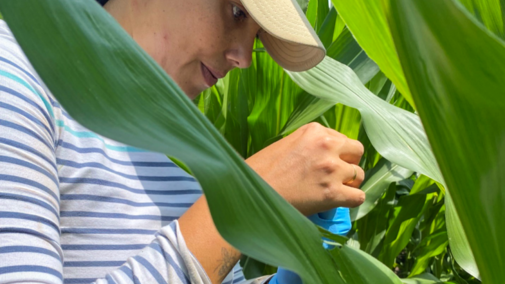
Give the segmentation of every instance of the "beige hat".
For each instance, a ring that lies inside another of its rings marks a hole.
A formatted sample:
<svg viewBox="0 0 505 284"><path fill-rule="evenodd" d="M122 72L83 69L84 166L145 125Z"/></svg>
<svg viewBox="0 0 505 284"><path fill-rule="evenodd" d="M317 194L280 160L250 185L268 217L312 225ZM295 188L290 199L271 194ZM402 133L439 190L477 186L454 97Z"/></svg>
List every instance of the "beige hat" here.
<svg viewBox="0 0 505 284"><path fill-rule="evenodd" d="M279 65L287 70L296 72L308 70L318 64L325 56L326 51L323 45L299 6L296 0L240 0L248 12L252 17L262 28L265 32L260 33L259 37L268 52L271 56Z"/></svg>

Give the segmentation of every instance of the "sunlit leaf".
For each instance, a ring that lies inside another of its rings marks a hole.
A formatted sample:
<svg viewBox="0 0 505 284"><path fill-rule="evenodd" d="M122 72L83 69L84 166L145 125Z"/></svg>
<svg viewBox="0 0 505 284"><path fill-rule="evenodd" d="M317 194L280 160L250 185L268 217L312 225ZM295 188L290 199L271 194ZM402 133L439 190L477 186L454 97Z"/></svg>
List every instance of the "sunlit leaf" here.
<svg viewBox="0 0 505 284"><path fill-rule="evenodd" d="M331 0L338 12L362 48L367 52L368 56L376 62L384 73L390 78L402 94L413 107L414 103L411 97L409 89L404 77L401 65L397 56L394 44L388 25L386 16L388 9L388 1L352 0Z"/></svg>
<svg viewBox="0 0 505 284"><path fill-rule="evenodd" d="M424 174L436 180L443 181L419 117L412 113L391 105L373 94L361 84L359 79L350 68L330 58L326 57L321 63L311 70L303 72L288 72L295 82L305 90L313 95L326 100L344 104L360 111L366 131L375 148L387 159L401 166Z"/></svg>
<svg viewBox="0 0 505 284"><path fill-rule="evenodd" d="M501 283L505 278L505 248L502 243L502 237L505 233L503 204L505 204L505 177L502 172L505 165L505 111L505 102L503 98L505 87L503 76L505 72L505 46L501 40L487 30L452 0L435 0L413 1L393 1L390 23L400 59L408 82L438 162L445 179L447 187L476 261L483 283ZM455 246L452 239L451 246Z"/></svg>

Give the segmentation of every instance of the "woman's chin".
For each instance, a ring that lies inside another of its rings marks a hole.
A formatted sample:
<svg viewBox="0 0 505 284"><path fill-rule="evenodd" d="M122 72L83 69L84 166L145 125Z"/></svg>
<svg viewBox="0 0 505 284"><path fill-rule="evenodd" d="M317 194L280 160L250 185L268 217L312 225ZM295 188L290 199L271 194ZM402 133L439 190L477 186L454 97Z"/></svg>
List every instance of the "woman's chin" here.
<svg viewBox="0 0 505 284"><path fill-rule="evenodd" d="M181 86L182 91L192 100L196 98L200 93L207 89L208 88L202 87L203 88L198 88L194 86Z"/></svg>

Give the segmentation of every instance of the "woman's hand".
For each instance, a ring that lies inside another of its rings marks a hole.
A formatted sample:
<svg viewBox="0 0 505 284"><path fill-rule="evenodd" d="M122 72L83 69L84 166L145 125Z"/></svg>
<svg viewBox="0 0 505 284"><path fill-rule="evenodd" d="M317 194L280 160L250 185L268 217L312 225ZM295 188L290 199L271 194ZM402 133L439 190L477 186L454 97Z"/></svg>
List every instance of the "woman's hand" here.
<svg viewBox="0 0 505 284"><path fill-rule="evenodd" d="M353 140L334 130L326 128L317 123L310 123L300 128L292 134L262 150L245 161L282 196L303 214L309 215L339 207L357 207L365 201L365 193L358 189L364 178L364 172L358 165L364 150L363 146L359 141Z"/></svg>
<svg viewBox="0 0 505 284"><path fill-rule="evenodd" d="M310 215L337 207L354 207L359 205L365 200L365 193L357 189L363 180L364 174L363 170L357 165L363 153L363 147L360 142L352 140L333 130L324 127L316 123L312 123L302 127L287 137L262 150L250 158L246 162L276 190L283 197L305 215ZM213 283L221 283L232 267L239 259L240 253L221 237L214 225L204 195L179 219L180 228L188 247L193 253L207 273ZM205 237L202 238L201 232L205 232ZM355 173L356 169L356 178L352 182Z"/></svg>

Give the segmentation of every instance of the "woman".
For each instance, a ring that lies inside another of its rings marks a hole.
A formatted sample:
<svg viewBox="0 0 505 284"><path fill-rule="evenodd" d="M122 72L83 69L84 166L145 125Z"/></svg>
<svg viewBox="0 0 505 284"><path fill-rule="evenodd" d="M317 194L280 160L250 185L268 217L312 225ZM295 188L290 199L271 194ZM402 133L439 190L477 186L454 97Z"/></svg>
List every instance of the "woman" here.
<svg viewBox="0 0 505 284"><path fill-rule="evenodd" d="M205 200L195 180L177 167L163 154L146 152L97 135L81 126L69 116L43 84L23 54L6 25L2 22L0 28L0 241L0 282L77 283L106 282L117 283L241 283L244 279L237 262L241 254L222 239L213 225ZM234 67L246 68L250 65L253 43L256 37L260 38L274 59L284 68L295 71L307 70L316 64L324 57L324 49L295 2L288 0L111 0L103 6L123 27L164 69L191 99L210 86ZM358 188L364 177L362 169L357 166L364 149L360 143L316 124L309 124L248 159L247 163L282 196L302 213L317 220L320 212L341 206L352 207L364 202L364 194ZM285 270L270 282L291 283ZM266 283L270 277L264 277L256 283Z"/></svg>

